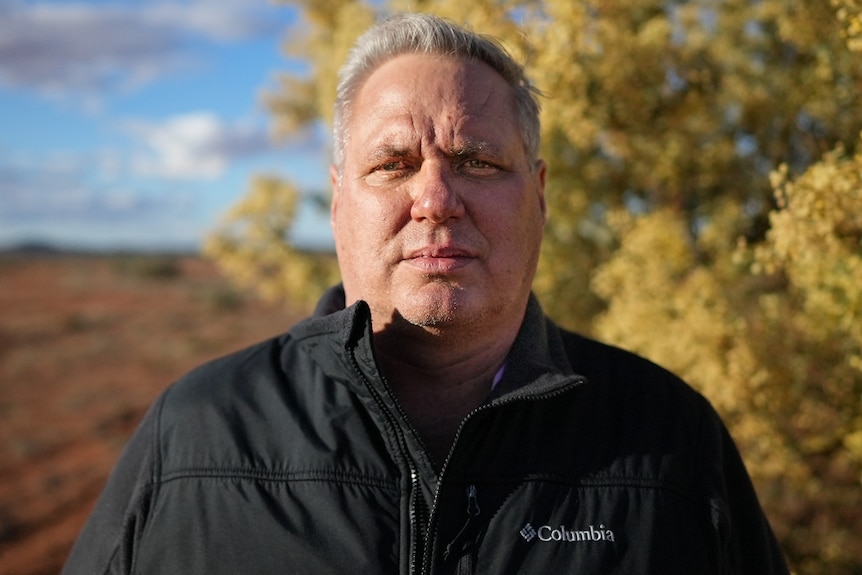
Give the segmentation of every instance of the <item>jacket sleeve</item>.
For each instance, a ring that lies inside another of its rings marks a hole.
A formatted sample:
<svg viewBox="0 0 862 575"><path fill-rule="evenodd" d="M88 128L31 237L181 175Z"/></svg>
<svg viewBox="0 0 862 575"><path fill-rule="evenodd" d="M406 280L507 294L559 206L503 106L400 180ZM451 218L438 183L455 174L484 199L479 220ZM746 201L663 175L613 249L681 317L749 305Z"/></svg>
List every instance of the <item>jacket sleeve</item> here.
<svg viewBox="0 0 862 575"><path fill-rule="evenodd" d="M705 449L705 455L711 459L706 462L708 476L706 482L712 526L717 543L721 574L732 575L788 575L789 571L782 552L759 502L754 488L735 443L724 425L713 410L714 421L713 435L716 441L714 450Z"/></svg>
<svg viewBox="0 0 862 575"><path fill-rule="evenodd" d="M90 515L72 549L62 572L63 575L110 575L132 573L134 549L146 519L155 484L157 460L157 422L161 399L150 408L122 453Z"/></svg>

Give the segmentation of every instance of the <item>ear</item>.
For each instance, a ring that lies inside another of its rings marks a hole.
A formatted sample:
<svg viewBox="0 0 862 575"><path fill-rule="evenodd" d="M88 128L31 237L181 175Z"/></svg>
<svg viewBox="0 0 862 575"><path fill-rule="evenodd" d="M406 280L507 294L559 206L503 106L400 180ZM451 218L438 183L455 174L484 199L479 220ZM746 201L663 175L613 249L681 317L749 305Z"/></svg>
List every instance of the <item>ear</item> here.
<svg viewBox="0 0 862 575"><path fill-rule="evenodd" d="M546 224L548 215L547 212L547 206L545 198L545 190L547 170L547 164L541 159L536 161L535 170L535 174L540 205L543 220Z"/></svg>
<svg viewBox="0 0 862 575"><path fill-rule="evenodd" d="M329 172L330 174L331 193L330 216L330 225L333 230L335 229L335 217L337 209L338 200L340 195L340 179L337 167L331 164Z"/></svg>

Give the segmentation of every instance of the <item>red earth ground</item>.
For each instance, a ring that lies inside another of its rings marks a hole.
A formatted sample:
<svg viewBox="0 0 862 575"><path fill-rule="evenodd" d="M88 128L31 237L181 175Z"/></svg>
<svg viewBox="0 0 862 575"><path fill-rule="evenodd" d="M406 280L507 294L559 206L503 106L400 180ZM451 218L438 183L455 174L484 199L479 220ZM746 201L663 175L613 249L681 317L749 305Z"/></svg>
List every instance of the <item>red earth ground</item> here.
<svg viewBox="0 0 862 575"><path fill-rule="evenodd" d="M194 257L116 256L6 256L0 257L0 575L38 575L58 573L109 472L141 416L157 394L184 372L207 360L286 330L300 315L235 292L210 263Z"/></svg>

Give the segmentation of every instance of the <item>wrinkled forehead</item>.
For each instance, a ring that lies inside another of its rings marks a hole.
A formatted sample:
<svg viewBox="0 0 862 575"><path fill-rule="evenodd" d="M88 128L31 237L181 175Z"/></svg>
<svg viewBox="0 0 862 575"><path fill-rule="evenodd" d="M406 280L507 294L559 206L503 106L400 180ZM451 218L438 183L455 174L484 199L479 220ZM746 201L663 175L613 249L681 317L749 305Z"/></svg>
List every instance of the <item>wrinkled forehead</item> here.
<svg viewBox="0 0 862 575"><path fill-rule="evenodd" d="M499 73L487 64L479 60L443 54L405 53L389 58L373 69L358 87L354 102L368 97L378 99L382 94L412 92L430 99L450 99L455 96L465 103L483 103L492 94L499 99L514 102L514 90Z"/></svg>
<svg viewBox="0 0 862 575"><path fill-rule="evenodd" d="M351 131L373 136L375 131L397 132L401 129L420 133L427 137L439 138L459 136L486 139L477 133L489 128L497 131L515 122L516 113L513 90L497 72L484 63L445 56L411 55L393 58L377 68L365 81L354 102L353 126Z"/></svg>

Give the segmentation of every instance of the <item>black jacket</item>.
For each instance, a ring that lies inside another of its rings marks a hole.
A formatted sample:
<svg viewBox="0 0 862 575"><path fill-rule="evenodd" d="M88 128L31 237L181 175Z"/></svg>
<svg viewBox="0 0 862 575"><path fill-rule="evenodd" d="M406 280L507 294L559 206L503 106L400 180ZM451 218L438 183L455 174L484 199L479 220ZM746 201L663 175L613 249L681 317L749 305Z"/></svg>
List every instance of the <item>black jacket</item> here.
<svg viewBox="0 0 862 575"><path fill-rule="evenodd" d="M788 573L732 439L706 400L668 372L636 356L559 329L545 317L533 299L509 357L503 379L486 403L467 416L441 473L436 473L420 441L378 370L372 352L370 314L364 303L304 321L285 335L200 367L168 389L150 410L122 456L64 568L66 574L390 574L400 573L561 574L753 574Z"/></svg>

